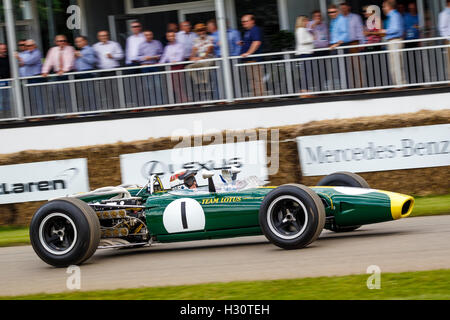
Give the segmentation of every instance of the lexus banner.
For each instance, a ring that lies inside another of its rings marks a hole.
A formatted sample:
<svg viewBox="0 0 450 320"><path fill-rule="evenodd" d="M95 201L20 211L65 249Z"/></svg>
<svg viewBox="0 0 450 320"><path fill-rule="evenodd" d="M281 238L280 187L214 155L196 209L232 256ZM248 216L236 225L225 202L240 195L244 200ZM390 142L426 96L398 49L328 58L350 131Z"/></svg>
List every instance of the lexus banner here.
<svg viewBox="0 0 450 320"><path fill-rule="evenodd" d="M72 159L68 160L63 160L12 165L0 166L0 204L15 203L46 200L59 197L62 197L76 193L89 191L89 183L87 165L87 159Z"/></svg>
<svg viewBox="0 0 450 320"><path fill-rule="evenodd" d="M170 177L173 173L182 168L201 171L203 169L217 172L214 181L219 182L219 175L221 169L228 169L233 166L242 169L238 177L242 179L251 176L256 176L265 181L268 177L267 166L266 145L266 141L250 141L245 142L190 147L121 155L120 157L121 165L122 183L127 184L135 184L144 185L152 174L158 174L161 178L165 188L169 188L169 183ZM199 173L196 178L200 185L207 185L207 180L202 179Z"/></svg>

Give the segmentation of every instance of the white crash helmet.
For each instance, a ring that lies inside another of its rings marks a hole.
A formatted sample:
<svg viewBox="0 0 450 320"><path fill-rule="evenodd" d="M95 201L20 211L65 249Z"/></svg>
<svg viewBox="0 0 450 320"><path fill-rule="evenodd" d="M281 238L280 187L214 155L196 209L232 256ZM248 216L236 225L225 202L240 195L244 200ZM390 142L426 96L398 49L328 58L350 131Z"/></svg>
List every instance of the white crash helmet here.
<svg viewBox="0 0 450 320"><path fill-rule="evenodd" d="M192 185L195 180L196 171L195 171L183 169L176 171L170 178L170 186L172 190L176 190L189 189Z"/></svg>

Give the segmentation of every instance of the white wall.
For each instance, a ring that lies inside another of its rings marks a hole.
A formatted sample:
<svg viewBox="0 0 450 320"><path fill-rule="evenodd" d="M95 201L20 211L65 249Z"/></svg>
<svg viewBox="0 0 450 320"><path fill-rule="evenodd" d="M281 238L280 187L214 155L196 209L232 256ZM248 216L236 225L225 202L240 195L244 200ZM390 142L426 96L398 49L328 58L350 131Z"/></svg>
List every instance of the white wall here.
<svg viewBox="0 0 450 320"><path fill-rule="evenodd" d="M0 154L12 153L27 150L38 150L55 149L121 142L127 142L151 138L168 137L174 135L187 135L226 130L237 130L301 124L314 121L394 114L408 113L423 110L435 110L450 109L450 93L361 100L328 102L309 104L235 110L149 117L54 125L6 129L0 129Z"/></svg>

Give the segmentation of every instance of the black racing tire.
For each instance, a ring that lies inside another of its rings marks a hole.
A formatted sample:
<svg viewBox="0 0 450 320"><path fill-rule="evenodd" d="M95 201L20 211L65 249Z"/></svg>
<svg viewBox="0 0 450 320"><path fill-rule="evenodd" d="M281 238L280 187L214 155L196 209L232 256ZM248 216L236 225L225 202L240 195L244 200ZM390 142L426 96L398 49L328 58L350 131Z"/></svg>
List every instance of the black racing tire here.
<svg viewBox="0 0 450 320"><path fill-rule="evenodd" d="M324 206L319 196L312 190L304 185L294 184L287 184L276 188L267 194L261 204L259 212L259 222L263 233L270 242L284 249L299 249L305 247L317 239L324 228L326 216Z"/></svg>
<svg viewBox="0 0 450 320"><path fill-rule="evenodd" d="M354 173L350 172L336 172L325 177L319 181L318 186L345 186L349 187L370 188L370 187L366 180L360 176ZM351 226L343 226L333 225L327 229L337 233L350 232L355 230L361 227L361 225Z"/></svg>
<svg viewBox="0 0 450 320"><path fill-rule="evenodd" d="M30 240L33 248L37 255L46 263L56 267L66 267L70 265L80 265L94 254L99 244L101 235L99 219L93 209L83 201L75 198L60 198L46 203L37 210L32 219L30 225Z"/></svg>
<svg viewBox="0 0 450 320"><path fill-rule="evenodd" d="M370 188L370 187L366 180L360 176L356 174L351 172L347 172L343 171L344 172L338 172L328 175L320 180L317 186L342 186L353 187L366 188Z"/></svg>

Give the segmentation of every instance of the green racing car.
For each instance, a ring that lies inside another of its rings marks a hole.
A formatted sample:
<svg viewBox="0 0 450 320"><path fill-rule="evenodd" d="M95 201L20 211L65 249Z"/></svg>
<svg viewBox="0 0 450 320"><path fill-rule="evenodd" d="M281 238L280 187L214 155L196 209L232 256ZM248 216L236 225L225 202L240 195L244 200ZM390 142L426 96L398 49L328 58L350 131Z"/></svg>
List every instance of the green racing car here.
<svg viewBox="0 0 450 320"><path fill-rule="evenodd" d="M371 189L366 181L358 175L348 172L339 172L328 175L312 188L297 184L287 184L276 187L265 186L264 182L255 177L237 180L238 168L232 168L220 174L221 184L214 181L214 172L204 170L201 174L209 183L205 186L197 186L195 171L182 170L172 175L169 189L165 189L159 176L153 174L145 186L125 186L101 188L93 191L48 201L35 212L30 225L30 239L34 250L44 262L57 267L81 264L92 256L97 249L114 248L132 248L150 245L155 242L161 243L258 235L263 234L272 243L284 249L297 249L305 247L316 240L324 228L336 232L350 232L363 225L399 219L409 216L415 202L411 196L385 191Z"/></svg>

